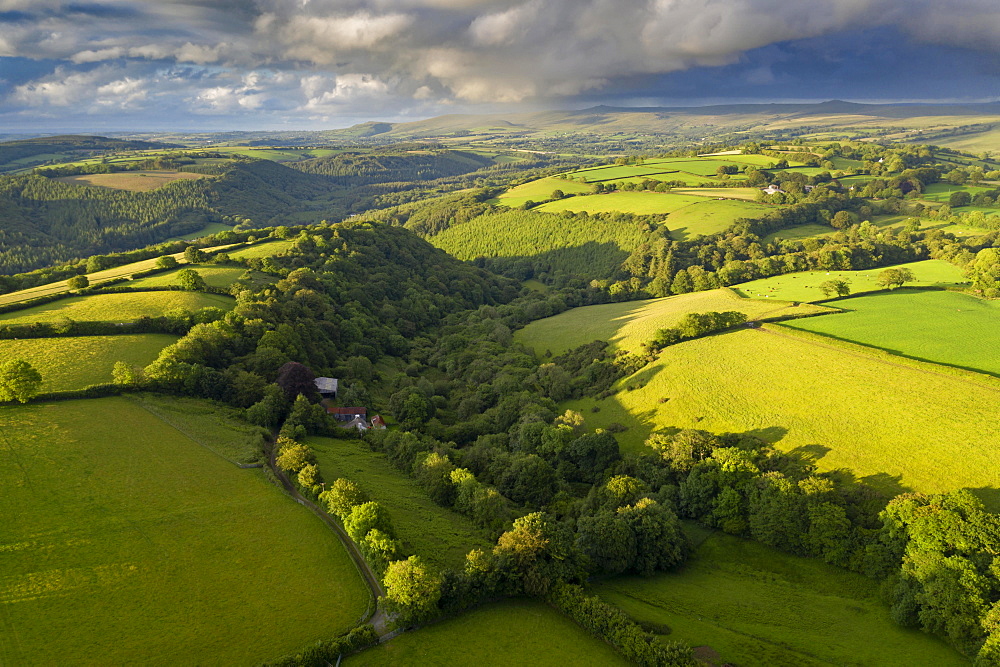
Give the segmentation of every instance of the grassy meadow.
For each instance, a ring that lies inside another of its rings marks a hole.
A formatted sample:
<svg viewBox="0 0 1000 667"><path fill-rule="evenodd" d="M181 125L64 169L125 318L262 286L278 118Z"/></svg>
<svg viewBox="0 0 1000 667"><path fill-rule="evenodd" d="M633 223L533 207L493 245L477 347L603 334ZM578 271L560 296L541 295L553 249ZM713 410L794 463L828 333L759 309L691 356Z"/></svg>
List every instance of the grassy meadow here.
<svg viewBox="0 0 1000 667"><path fill-rule="evenodd" d="M406 633L345 660L347 667L390 665L448 665L476 667L493 664L562 667L566 665L624 665L629 664L607 644L593 637L571 620L540 601L512 599L481 606L458 616Z"/></svg>
<svg viewBox="0 0 1000 667"><path fill-rule="evenodd" d="M294 244L294 240L272 240L259 243L233 251L230 256L236 259L244 259L270 257L282 253Z"/></svg>
<svg viewBox="0 0 1000 667"><path fill-rule="evenodd" d="M883 289L877 283L878 275L888 267L854 271L813 271L780 275L748 282L732 286L738 293L747 297L770 298L785 300L807 302L822 300L827 298L818 287L824 282L837 279L849 281L852 293L872 291ZM917 280L906 285L919 286L951 287L961 285L965 280L962 269L943 260L926 260L899 265L895 268L909 268L914 274Z"/></svg>
<svg viewBox="0 0 1000 667"><path fill-rule="evenodd" d="M112 369L115 362L122 361L132 366L145 366L155 360L161 349L178 341L178 336L166 334L140 334L136 335L71 337L0 340L0 359L25 359L42 375L41 392L74 390L97 384L112 383Z"/></svg>
<svg viewBox="0 0 1000 667"><path fill-rule="evenodd" d="M99 174L90 174L61 177L54 179L73 185L77 185L134 191L147 191L162 187L179 180L195 180L208 177L204 174L178 171L128 171L115 173Z"/></svg>
<svg viewBox="0 0 1000 667"><path fill-rule="evenodd" d="M248 464L261 462L263 458L262 439L267 434L267 430L249 424L244 421L241 411L226 405L212 403L205 400L147 393L126 395L126 398L136 406L158 418L170 427L210 451L236 464Z"/></svg>
<svg viewBox="0 0 1000 667"><path fill-rule="evenodd" d="M982 371L1000 376L1000 302L980 299L963 293L904 289L891 292L851 298L834 302L837 307L848 311L840 314L788 323L786 326L881 348L910 357Z"/></svg>
<svg viewBox="0 0 1000 667"><path fill-rule="evenodd" d="M159 287L179 285L178 275L180 271L186 268L195 269L202 277L208 286L217 287L227 287L237 280L247 269L241 266L206 265L191 265L178 268L174 270L137 279L130 282L128 286L138 288ZM164 294L163 291L156 294Z"/></svg>
<svg viewBox="0 0 1000 667"><path fill-rule="evenodd" d="M26 309L0 314L0 325L42 322L57 323L68 320L81 321L103 321L126 322L145 316L154 317L175 309L197 310L206 307L217 307L229 311L235 303L233 298L222 295L193 292L159 292L115 293L72 297Z"/></svg>
<svg viewBox="0 0 1000 667"><path fill-rule="evenodd" d="M448 229L428 239L430 243L463 260L470 260L480 256L489 257L536 257L544 255L552 264L590 277L601 278L612 274L628 256L642 241L645 235L641 225L630 222L603 221L590 217L585 218L517 211L495 214L487 214Z"/></svg>
<svg viewBox="0 0 1000 667"><path fill-rule="evenodd" d="M761 330L742 330L685 342L665 349L654 363L618 383L618 392L608 400L582 399L560 405L583 413L587 428L604 427L617 421L629 429L617 437L624 450L639 451L652 430L694 428L717 432L752 432L786 451L797 450L816 459L819 470L846 470L891 494L907 489L935 493L961 488L978 489L989 506L1000 510L1000 457L995 456L1000 434L994 407L1000 395L1000 383L988 376L957 372L783 327L765 324Z"/></svg>
<svg viewBox="0 0 1000 667"><path fill-rule="evenodd" d="M0 664L132 664L155 665L206 664L254 664L296 650L313 641L343 632L359 619L369 604L369 593L342 545L322 522L289 499L257 470L240 470L126 398L109 398L0 408L0 450L9 464L0 471L0 512L5 518L0 543Z"/></svg>
<svg viewBox="0 0 1000 667"><path fill-rule="evenodd" d="M818 560L791 556L764 546L721 533L706 535L690 560L678 571L648 577L620 577L597 584L595 592L639 621L665 625L673 631L665 639L683 641L695 647L707 647L718 654L715 664L820 666L831 665L878 665L882 667L909 667L913 665L958 666L970 663L936 637L897 626L879 597L879 582L825 564Z"/></svg>
<svg viewBox="0 0 1000 667"><path fill-rule="evenodd" d="M623 212L638 214L657 214L670 213L683 207L706 201L701 197L644 191L624 191L608 193L576 196L545 203L535 209L544 212L558 212L565 211L594 213Z"/></svg>
<svg viewBox="0 0 1000 667"><path fill-rule="evenodd" d="M343 476L358 484L370 498L385 507L391 517L394 527L406 550L411 551L440 567L450 567L457 570L464 567L466 553L476 548L489 549L494 543L466 517L436 504L418 483L393 467L384 454L372 452L363 442L355 440L339 440L316 437L308 439L308 443L315 451L323 477L329 483Z"/></svg>
<svg viewBox="0 0 1000 667"><path fill-rule="evenodd" d="M757 218L773 210L778 206L732 199L703 199L700 201L671 212L666 222L672 237L678 240L684 240L694 236L716 234L725 231L739 218ZM691 190L687 192L697 192L697 190Z"/></svg>
<svg viewBox="0 0 1000 667"><path fill-rule="evenodd" d="M639 353L643 344L653 338L657 330L675 325L687 313L718 311L738 311L746 313L751 319L762 319L836 311L824 307L805 304L796 307L787 302L757 300L740 297L729 289L723 288L656 299L589 306L571 309L557 315L532 322L515 333L515 340L540 354L547 350L556 355L595 340L607 340L618 349Z"/></svg>
<svg viewBox="0 0 1000 667"><path fill-rule="evenodd" d="M503 193L496 199L496 203L514 208L521 206L528 201L541 202L550 199L554 190L560 190L567 194L581 194L590 192L590 186L580 182L552 177L548 177L531 181L514 187Z"/></svg>

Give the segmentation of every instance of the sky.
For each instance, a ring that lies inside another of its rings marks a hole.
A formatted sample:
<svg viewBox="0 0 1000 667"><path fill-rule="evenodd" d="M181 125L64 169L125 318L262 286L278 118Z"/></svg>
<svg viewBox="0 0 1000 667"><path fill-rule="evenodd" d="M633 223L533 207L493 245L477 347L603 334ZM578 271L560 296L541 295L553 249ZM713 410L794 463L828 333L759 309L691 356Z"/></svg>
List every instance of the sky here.
<svg viewBox="0 0 1000 667"><path fill-rule="evenodd" d="M0 0L0 132L331 129L369 120L414 120L447 113L517 112L550 109L577 109L599 104L622 106L686 106L721 103L845 100L864 102L1000 100L1000 0L77 0Z"/></svg>

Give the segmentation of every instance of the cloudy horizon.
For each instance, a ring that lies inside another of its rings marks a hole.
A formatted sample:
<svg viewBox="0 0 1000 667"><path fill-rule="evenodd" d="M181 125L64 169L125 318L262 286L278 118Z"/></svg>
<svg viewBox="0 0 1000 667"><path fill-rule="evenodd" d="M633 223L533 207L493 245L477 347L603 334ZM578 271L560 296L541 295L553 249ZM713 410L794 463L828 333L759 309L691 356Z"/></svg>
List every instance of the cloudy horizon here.
<svg viewBox="0 0 1000 667"><path fill-rule="evenodd" d="M582 108L599 104L623 106L693 106L705 103L730 103L843 100L866 102L980 102L1000 99L1000 4L992 0L869 0L828 0L820 4L786 0L507 0L101 0L93 3L56 0L0 0L0 126L5 132L73 130L136 131L331 129L369 120L406 121L448 113L512 112Z"/></svg>

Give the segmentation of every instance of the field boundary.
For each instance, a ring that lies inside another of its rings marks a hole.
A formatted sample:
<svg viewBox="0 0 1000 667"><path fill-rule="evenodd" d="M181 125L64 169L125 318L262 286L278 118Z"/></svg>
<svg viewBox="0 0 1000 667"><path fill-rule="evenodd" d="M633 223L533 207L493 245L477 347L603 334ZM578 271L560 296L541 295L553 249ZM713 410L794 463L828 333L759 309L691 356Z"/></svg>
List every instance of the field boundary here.
<svg viewBox="0 0 1000 667"><path fill-rule="evenodd" d="M155 417L173 428L187 438L219 457L241 469L257 469L265 467L262 463L246 464L235 461L227 457L214 449L165 416L159 411L145 404L138 399L130 396L123 396L128 400Z"/></svg>
<svg viewBox="0 0 1000 667"><path fill-rule="evenodd" d="M868 359L899 368L906 368L941 377L945 377L1000 393L1000 380L993 375L954 366L927 361L893 353L881 348L862 344L837 338L782 326L778 323L762 325L753 329L772 335L797 340L809 344L839 351L849 355Z"/></svg>

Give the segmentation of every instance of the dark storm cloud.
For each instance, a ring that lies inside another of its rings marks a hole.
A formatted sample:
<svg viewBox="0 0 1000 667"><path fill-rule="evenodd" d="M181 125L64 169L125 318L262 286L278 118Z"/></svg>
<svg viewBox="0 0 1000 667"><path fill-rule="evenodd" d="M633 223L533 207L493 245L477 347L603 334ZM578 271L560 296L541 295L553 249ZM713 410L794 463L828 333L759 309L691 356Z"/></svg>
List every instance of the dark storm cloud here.
<svg viewBox="0 0 1000 667"><path fill-rule="evenodd" d="M851 97L851 76L845 76L836 93L823 94L821 81L839 69L863 65L847 45L858 35L885 27L896 37L876 46L884 53L915 54L923 47L963 63L985 62L980 78L997 75L995 54L1000 52L1000 4L994 0L820 0L337 0L110 0L92 3L63 3L56 0L0 0L0 57L58 62L48 73L25 82L12 75L3 103L8 110L44 108L86 113L163 108L164 103L198 114L261 114L277 108L309 119L433 112L475 104L570 103L586 95L657 96L690 95L690 72L719 90L702 90L701 98L753 88L793 97L810 87L816 97ZM886 72L885 82L918 81L920 72ZM872 45L855 43L861 52ZM17 66L8 59L0 67ZM196 67L206 76L192 76Z"/></svg>

